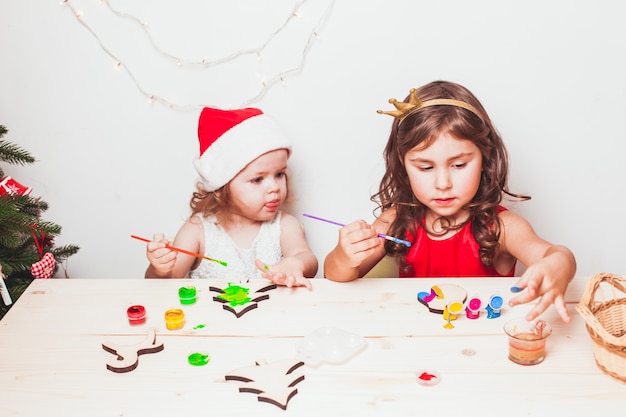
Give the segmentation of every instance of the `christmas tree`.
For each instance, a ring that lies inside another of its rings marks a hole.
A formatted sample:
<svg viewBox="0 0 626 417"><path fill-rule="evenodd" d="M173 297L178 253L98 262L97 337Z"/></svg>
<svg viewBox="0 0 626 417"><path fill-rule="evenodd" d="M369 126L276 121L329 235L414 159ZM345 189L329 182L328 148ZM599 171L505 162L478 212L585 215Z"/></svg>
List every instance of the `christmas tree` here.
<svg viewBox="0 0 626 417"><path fill-rule="evenodd" d="M61 227L56 223L43 220L41 216L48 208L48 204L40 198L30 196L31 188L23 185L5 174L0 165L0 279L4 278L7 293L3 293L3 302L0 302L0 319L5 315L12 303L16 301L34 278L50 278L58 270L58 264L77 252L80 248L75 245L54 246L54 238L60 235ZM2 139L8 130L0 124L0 162L23 165L31 164L37 161L30 153L15 144Z"/></svg>

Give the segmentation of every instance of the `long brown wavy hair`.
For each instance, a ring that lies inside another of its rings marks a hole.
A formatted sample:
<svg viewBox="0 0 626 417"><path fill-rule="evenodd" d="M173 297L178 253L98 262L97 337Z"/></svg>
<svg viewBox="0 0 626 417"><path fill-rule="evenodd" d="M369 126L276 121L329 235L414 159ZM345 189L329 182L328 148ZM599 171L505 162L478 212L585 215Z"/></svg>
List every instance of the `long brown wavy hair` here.
<svg viewBox="0 0 626 417"><path fill-rule="evenodd" d="M479 188L473 199L465 208L469 213L469 218L462 224L454 224L447 218L437 219L444 231L461 229L468 222L472 223L471 230L480 247L479 254L482 264L491 268L500 235L501 225L496 212L504 194L523 200L529 200L529 196L510 193L508 186L508 153L502 140L481 103L468 89L456 83L445 81L435 81L416 89L416 95L422 101L437 99L451 99L463 101L475 107L480 112L480 117L465 108L449 105L440 105L425 107L410 114L403 120L395 119L383 154L386 166L386 170L379 186L379 191L370 198L378 205L375 212L384 211L393 207L396 211L395 220L390 224L387 235L414 238L418 228L423 226L427 208L415 198L403 163L405 154L416 146L422 149L429 147L443 132L458 138L470 140L479 148L482 155L482 172ZM388 255L404 259L408 251L408 247L385 240L385 248ZM400 267L407 268L401 260ZM404 102L409 100L408 95Z"/></svg>

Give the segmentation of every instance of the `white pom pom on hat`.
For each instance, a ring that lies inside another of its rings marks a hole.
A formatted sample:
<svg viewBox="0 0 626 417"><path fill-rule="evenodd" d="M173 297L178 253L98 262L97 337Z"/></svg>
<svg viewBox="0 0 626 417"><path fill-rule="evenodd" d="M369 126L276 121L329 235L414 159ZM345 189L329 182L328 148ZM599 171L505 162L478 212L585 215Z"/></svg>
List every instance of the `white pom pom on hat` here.
<svg viewBox="0 0 626 417"><path fill-rule="evenodd" d="M286 149L291 155L291 144L279 125L272 117L265 114L258 108L248 108L232 110L224 110L206 107L201 112L198 125L198 136L200 148L200 152L193 162L194 166L201 177L203 185L206 191L214 191L225 185L250 163L258 157L268 152L279 149Z"/></svg>

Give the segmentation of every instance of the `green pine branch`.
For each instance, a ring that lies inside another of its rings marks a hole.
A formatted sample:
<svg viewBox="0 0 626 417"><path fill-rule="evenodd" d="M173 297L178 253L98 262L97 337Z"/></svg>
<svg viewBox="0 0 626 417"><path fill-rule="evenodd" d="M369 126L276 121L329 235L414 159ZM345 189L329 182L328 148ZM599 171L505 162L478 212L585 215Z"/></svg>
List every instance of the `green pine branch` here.
<svg viewBox="0 0 626 417"><path fill-rule="evenodd" d="M48 208L48 203L41 199L28 196L13 195L6 193L0 196L0 265L12 298L14 302L34 278L31 273L31 266L40 260L43 254L51 252L56 260L57 266L70 256L78 252L79 246L70 244L59 246L55 246L54 239L60 235L62 230L61 226L53 222L42 219L42 215ZM0 162L23 165L32 164L37 160L28 152L19 146L1 139L8 131L5 126L0 125ZM11 308L0 303L0 319ZM0 180L5 176L0 166Z"/></svg>
<svg viewBox="0 0 626 417"><path fill-rule="evenodd" d="M0 125L0 161L7 162L11 164L25 165L34 163L36 160L29 152L15 144L1 139L8 131L4 125ZM4 172L0 166L0 178L4 177Z"/></svg>

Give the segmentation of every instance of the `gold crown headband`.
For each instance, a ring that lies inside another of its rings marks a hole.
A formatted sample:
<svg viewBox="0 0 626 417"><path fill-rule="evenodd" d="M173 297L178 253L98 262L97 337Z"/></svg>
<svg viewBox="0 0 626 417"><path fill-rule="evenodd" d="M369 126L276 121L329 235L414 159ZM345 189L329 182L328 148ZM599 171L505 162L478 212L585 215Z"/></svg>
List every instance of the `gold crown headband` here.
<svg viewBox="0 0 626 417"><path fill-rule="evenodd" d="M393 104L397 110L389 111L376 110L378 114L386 114L398 119L401 123L406 117L423 108L438 105L449 105L463 108L468 110L478 116L481 120L483 119L479 111L474 106L462 101L451 99L437 99L422 101L417 97L415 88L410 89L409 101L408 103L400 102L393 98L389 99L389 103Z"/></svg>

